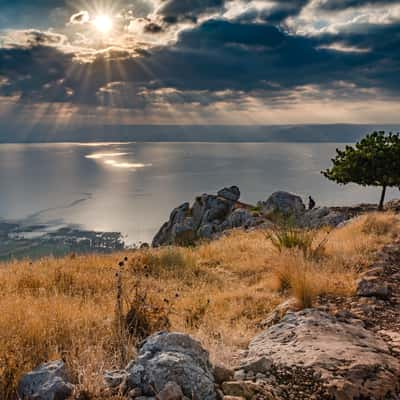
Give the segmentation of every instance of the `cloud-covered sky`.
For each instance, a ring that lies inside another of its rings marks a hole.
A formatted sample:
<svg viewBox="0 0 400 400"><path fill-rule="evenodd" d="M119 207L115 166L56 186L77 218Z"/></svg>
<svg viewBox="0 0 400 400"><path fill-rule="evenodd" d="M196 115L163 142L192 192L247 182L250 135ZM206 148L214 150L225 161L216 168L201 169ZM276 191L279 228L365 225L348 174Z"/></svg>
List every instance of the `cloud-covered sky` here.
<svg viewBox="0 0 400 400"><path fill-rule="evenodd" d="M360 123L398 123L400 119L400 0L97 0L0 0L0 119L15 118L27 123L48 121L56 124L137 123L208 124L265 124L355 122Z"/></svg>

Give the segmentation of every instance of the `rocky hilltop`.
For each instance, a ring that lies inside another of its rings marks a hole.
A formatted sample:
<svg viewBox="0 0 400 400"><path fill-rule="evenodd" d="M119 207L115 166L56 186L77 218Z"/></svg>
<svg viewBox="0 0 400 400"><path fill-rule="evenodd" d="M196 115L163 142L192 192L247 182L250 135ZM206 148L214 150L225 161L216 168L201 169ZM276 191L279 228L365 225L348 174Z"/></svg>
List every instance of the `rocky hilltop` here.
<svg viewBox="0 0 400 400"><path fill-rule="evenodd" d="M308 210L301 197L295 194L282 191L278 191L270 195L266 200L260 201L255 205L246 204L239 201L241 193L237 185L219 190L216 195L206 194L196 197L192 205L187 202L172 210L168 221L164 223L152 241L153 248L165 245L185 245L192 244L199 240L217 238L225 231L237 228L271 227L278 217L290 218L293 224L303 228L319 228L325 226L335 227L347 220L363 212L370 211L377 207L365 205L353 207L319 207Z"/></svg>

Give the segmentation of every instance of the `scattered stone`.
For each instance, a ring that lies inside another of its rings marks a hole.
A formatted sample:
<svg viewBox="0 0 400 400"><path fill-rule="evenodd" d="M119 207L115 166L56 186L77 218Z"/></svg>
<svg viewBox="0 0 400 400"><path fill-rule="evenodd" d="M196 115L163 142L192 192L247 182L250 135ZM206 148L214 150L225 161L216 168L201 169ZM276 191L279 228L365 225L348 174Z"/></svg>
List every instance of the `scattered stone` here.
<svg viewBox="0 0 400 400"><path fill-rule="evenodd" d="M247 358L245 363L241 364L240 369L244 371L248 374L251 372L253 376L258 373L266 373L270 372L273 363L271 359L266 357L255 357L252 359Z"/></svg>
<svg viewBox="0 0 400 400"><path fill-rule="evenodd" d="M131 389L128 393L128 398L131 399L136 399L142 396L143 393L142 392L140 388L133 388L135 389Z"/></svg>
<svg viewBox="0 0 400 400"><path fill-rule="evenodd" d="M233 379L234 373L233 371L225 367L220 365L216 365L215 367L214 365L214 377L215 381L217 384L221 384L226 381L229 381Z"/></svg>
<svg viewBox="0 0 400 400"><path fill-rule="evenodd" d="M243 380L247 379L246 378L246 372L243 370L241 369L234 372L234 380L238 381Z"/></svg>
<svg viewBox="0 0 400 400"><path fill-rule="evenodd" d="M123 383L127 376L127 374L125 370L113 370L111 371L105 371L103 378L106 386L110 388L114 388L118 387Z"/></svg>
<svg viewBox="0 0 400 400"><path fill-rule="evenodd" d="M237 397L241 397L247 400L250 400L254 398L259 398L255 396L263 396L262 399L267 400L276 400L276 394L271 386L265 383L257 383L250 381L232 381L228 382L223 382L222 389L225 395Z"/></svg>
<svg viewBox="0 0 400 400"><path fill-rule="evenodd" d="M158 400L183 400L184 396L184 395L180 386L174 382L168 382L164 387L162 391L157 394L156 399Z"/></svg>
<svg viewBox="0 0 400 400"><path fill-rule="evenodd" d="M73 395L74 387L69 380L65 365L63 361L59 360L43 364L32 371L22 376L18 384L17 391L19 398L26 400L64 400Z"/></svg>
<svg viewBox="0 0 400 400"><path fill-rule="evenodd" d="M368 276L360 279L357 284L357 295L361 297L376 297L382 299L390 299L391 291L390 287L387 283L382 281L379 277L373 276Z"/></svg>
<svg viewBox="0 0 400 400"><path fill-rule="evenodd" d="M382 330L378 331L378 335L379 334L387 338L388 338L388 342L392 348L394 350L399 353L400 353L400 332L397 332L389 330Z"/></svg>

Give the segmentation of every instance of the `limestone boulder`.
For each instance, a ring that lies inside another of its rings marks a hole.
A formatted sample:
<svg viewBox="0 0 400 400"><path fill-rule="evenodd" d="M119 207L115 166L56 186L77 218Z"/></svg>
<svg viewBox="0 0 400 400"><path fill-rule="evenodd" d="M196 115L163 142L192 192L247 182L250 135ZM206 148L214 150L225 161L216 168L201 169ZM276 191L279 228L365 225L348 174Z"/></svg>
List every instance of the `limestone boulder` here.
<svg viewBox="0 0 400 400"><path fill-rule="evenodd" d="M202 347L200 343L187 334L159 332L149 337L140 346L137 358L128 365L125 370L126 374L124 381L124 391L128 392L133 389L139 389L143 396L154 396L161 392L165 394L172 393L171 395L179 396L178 386L186 397L192 398L194 393L197 398L204 400L216 400L217 396L212 365L209 360L208 352ZM121 376L120 370L117 376Z"/></svg>
<svg viewBox="0 0 400 400"><path fill-rule="evenodd" d="M54 361L40 365L39 367L23 375L19 381L17 391L19 398L26 400L67 400L73 393L74 387L70 381L67 372L66 367L63 361L59 360L60 361Z"/></svg>
<svg viewBox="0 0 400 400"><path fill-rule="evenodd" d="M400 360L393 356L384 340L370 331L366 330L358 320L350 320L344 322L329 314L315 309L307 309L299 312L290 312L277 324L264 331L252 340L246 353L242 360L243 366L256 365L259 372L261 364L271 373L280 368L308 370L321 382L326 389L326 395L337 400L373 399L382 400L389 398L399 389L400 377Z"/></svg>

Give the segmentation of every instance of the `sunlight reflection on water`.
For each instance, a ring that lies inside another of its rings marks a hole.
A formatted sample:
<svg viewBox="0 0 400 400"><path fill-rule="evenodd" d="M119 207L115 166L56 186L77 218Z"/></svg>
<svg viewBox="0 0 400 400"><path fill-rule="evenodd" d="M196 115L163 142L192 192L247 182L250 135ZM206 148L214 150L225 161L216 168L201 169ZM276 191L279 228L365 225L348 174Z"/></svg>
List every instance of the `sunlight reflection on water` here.
<svg viewBox="0 0 400 400"><path fill-rule="evenodd" d="M116 157L130 154L128 153L95 153L87 155L86 154L85 158L92 159L101 159L109 157Z"/></svg>
<svg viewBox="0 0 400 400"><path fill-rule="evenodd" d="M132 153L124 152L111 152L109 153L94 153L86 155L85 158L89 159L100 160L105 164L110 165L114 167L119 168L135 170L139 168L143 168L147 167L152 166L152 164L136 163L129 162L116 159L115 158L129 155Z"/></svg>
<svg viewBox="0 0 400 400"><path fill-rule="evenodd" d="M119 162L115 160L111 159L107 159L109 160L105 160L105 164L111 165L118 168L131 168L135 169L139 168L143 168L147 166L151 166L151 164L133 163L123 162Z"/></svg>

